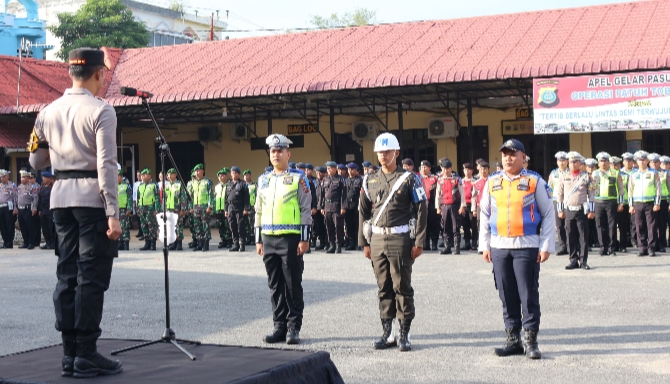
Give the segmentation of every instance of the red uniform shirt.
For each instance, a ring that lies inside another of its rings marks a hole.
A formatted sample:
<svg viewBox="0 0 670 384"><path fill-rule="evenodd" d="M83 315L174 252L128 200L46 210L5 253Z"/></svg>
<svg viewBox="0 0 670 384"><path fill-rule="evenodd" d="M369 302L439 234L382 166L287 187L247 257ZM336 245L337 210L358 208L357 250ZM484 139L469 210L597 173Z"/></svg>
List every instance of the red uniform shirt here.
<svg viewBox="0 0 670 384"><path fill-rule="evenodd" d="M483 189L486 183L487 179L483 178L480 178L479 180L474 183L474 188L476 189L477 193L476 198L477 202L477 206L479 206L483 192Z"/></svg>
<svg viewBox="0 0 670 384"><path fill-rule="evenodd" d="M474 180L472 179L468 180L464 179L462 179L466 203L467 204L471 204L472 192L474 185Z"/></svg>
<svg viewBox="0 0 670 384"><path fill-rule="evenodd" d="M426 192L427 201L430 203L432 196L434 196L436 188L437 188L437 184L438 177L434 175L430 174L432 175L426 176L421 175L420 178L423 184L425 192Z"/></svg>

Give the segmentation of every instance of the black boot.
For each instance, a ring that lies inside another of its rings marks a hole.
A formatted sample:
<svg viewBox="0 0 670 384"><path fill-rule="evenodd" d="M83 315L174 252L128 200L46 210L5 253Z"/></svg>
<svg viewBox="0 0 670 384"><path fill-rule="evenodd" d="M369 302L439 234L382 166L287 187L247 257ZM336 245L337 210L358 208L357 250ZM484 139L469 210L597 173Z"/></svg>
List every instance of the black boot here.
<svg viewBox="0 0 670 384"><path fill-rule="evenodd" d="M445 247L445 243L444 243L443 239L440 239L438 245L438 247L443 248L441 247Z"/></svg>
<svg viewBox="0 0 670 384"><path fill-rule="evenodd" d="M62 371L61 376L68 377L73 376L74 368L74 363L76 355L76 334L62 333L63 350L64 354L62 361Z"/></svg>
<svg viewBox="0 0 670 384"><path fill-rule="evenodd" d="M326 251L326 253L330 254L334 254L336 249L336 247L334 243L331 243Z"/></svg>
<svg viewBox="0 0 670 384"><path fill-rule="evenodd" d="M506 329L507 338L505 344L502 348L494 348L494 354L501 357L515 355L519 355L524 353L524 349L521 340L520 333L520 329Z"/></svg>
<svg viewBox="0 0 670 384"><path fill-rule="evenodd" d="M124 250L128 251L129 249L129 241L131 240L125 240L124 243Z"/></svg>
<svg viewBox="0 0 670 384"><path fill-rule="evenodd" d="M209 240L203 240L202 243L201 251L204 252L209 251Z"/></svg>
<svg viewBox="0 0 670 384"><path fill-rule="evenodd" d="M137 238L139 238L143 236L143 234L141 230L134 236Z"/></svg>
<svg viewBox="0 0 670 384"><path fill-rule="evenodd" d="M431 250L436 251L438 250L438 238L433 238L432 240L431 238L432 245Z"/></svg>
<svg viewBox="0 0 670 384"><path fill-rule="evenodd" d="M245 243L242 239L241 241L240 239L239 252L245 252Z"/></svg>
<svg viewBox="0 0 670 384"><path fill-rule="evenodd" d="M239 242L234 242L234 246L229 249L229 252L237 252L241 249L240 248Z"/></svg>
<svg viewBox="0 0 670 384"><path fill-rule="evenodd" d="M357 246L357 242L352 239L349 243L345 249L349 251L351 251L356 250Z"/></svg>
<svg viewBox="0 0 670 384"><path fill-rule="evenodd" d="M196 247L198 242L196 241L198 240L193 239L193 241L188 243L188 247L190 248L194 248Z"/></svg>
<svg viewBox="0 0 670 384"><path fill-rule="evenodd" d="M403 352L411 350L411 344L409 339L409 335L411 323L411 320L399 320L400 324L400 332L398 342L398 347L399 351Z"/></svg>
<svg viewBox="0 0 670 384"><path fill-rule="evenodd" d="M470 241L466 240L462 249L463 251L467 251L472 250L472 245L471 247Z"/></svg>
<svg viewBox="0 0 670 384"><path fill-rule="evenodd" d="M381 319L383 331L382 335L379 340L376 340L373 344L373 348L378 350L383 349L390 347L395 347L397 344L396 340L395 335L392 334L392 329L393 319Z"/></svg>
<svg viewBox="0 0 670 384"><path fill-rule="evenodd" d="M202 240L198 240L194 248L193 247L193 252L200 251L201 251L203 246L203 242Z"/></svg>
<svg viewBox="0 0 670 384"><path fill-rule="evenodd" d="M143 251L150 250L151 248L151 241L149 240L145 240L145 245L141 248L138 250Z"/></svg>
<svg viewBox="0 0 670 384"><path fill-rule="evenodd" d="M541 359L541 353L538 347L537 340L537 331L533 331L525 329L524 330L523 347L527 358L532 359Z"/></svg>
<svg viewBox="0 0 670 384"><path fill-rule="evenodd" d="M232 238L231 240L227 240L226 244L228 244L225 246L229 249L233 247L233 243Z"/></svg>
<svg viewBox="0 0 670 384"><path fill-rule="evenodd" d="M156 249L156 240L151 240L150 243L150 249L153 251L157 250Z"/></svg>
<svg viewBox="0 0 670 384"><path fill-rule="evenodd" d="M143 235L139 237L140 242L141 241L144 241L145 240L145 236Z"/></svg>
<svg viewBox="0 0 670 384"><path fill-rule="evenodd" d="M293 344L299 344L300 340L299 334L299 330L289 328L286 337L286 344L292 345Z"/></svg>
<svg viewBox="0 0 670 384"><path fill-rule="evenodd" d="M226 241L222 241L218 243L218 248L221 249L226 247L227 246L227 242Z"/></svg>
<svg viewBox="0 0 670 384"><path fill-rule="evenodd" d="M452 246L449 246L445 247L442 251L441 249L440 254L444 255L451 254L452 254L451 247Z"/></svg>
<svg viewBox="0 0 670 384"><path fill-rule="evenodd" d="M275 326L275 327L272 333L264 337L264 341L267 343L273 343L282 342L286 341L287 330L286 328L282 328Z"/></svg>
<svg viewBox="0 0 670 384"><path fill-rule="evenodd" d="M340 248L342 248L340 244L337 244L335 249L335 253L340 254L342 253L342 249Z"/></svg>
<svg viewBox="0 0 670 384"><path fill-rule="evenodd" d="M176 250L177 242L177 240L174 240L176 241L172 243L168 246L168 250Z"/></svg>
<svg viewBox="0 0 670 384"><path fill-rule="evenodd" d="M183 250L182 243L182 239L179 239L175 242L177 243L176 248L176 250L181 251Z"/></svg>
<svg viewBox="0 0 670 384"><path fill-rule="evenodd" d="M461 253L460 240L456 242L456 244L454 254L458 255L459 254Z"/></svg>
<svg viewBox="0 0 670 384"><path fill-rule="evenodd" d="M89 378L101 375L111 375L120 373L122 370L122 363L117 360L113 361L106 358L97 352L95 342L83 342L77 341L76 352L76 356L74 362L74 371L73 376L76 378Z"/></svg>

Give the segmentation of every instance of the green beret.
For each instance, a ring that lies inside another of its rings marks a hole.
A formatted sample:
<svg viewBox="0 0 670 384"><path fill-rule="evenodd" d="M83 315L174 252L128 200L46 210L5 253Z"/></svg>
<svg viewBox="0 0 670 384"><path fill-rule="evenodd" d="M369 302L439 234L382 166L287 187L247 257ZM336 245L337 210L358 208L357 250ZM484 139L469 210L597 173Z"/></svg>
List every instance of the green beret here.
<svg viewBox="0 0 670 384"><path fill-rule="evenodd" d="M119 169L118 172L119 175L123 175L123 170L121 169Z"/></svg>
<svg viewBox="0 0 670 384"><path fill-rule="evenodd" d="M193 169L193 171L200 170L200 169L203 170L205 169L204 164L200 163L196 165L195 165Z"/></svg>
<svg viewBox="0 0 670 384"><path fill-rule="evenodd" d="M217 172L217 176L222 174L226 174L226 176L229 172L229 169L227 167L223 167L222 169Z"/></svg>
<svg viewBox="0 0 670 384"><path fill-rule="evenodd" d="M141 174L152 174L152 173L151 169L147 168L146 168L142 170Z"/></svg>
<svg viewBox="0 0 670 384"><path fill-rule="evenodd" d="M251 174L252 173L250 169L245 169L242 173L243 176L247 174Z"/></svg>
<svg viewBox="0 0 670 384"><path fill-rule="evenodd" d="M167 172L167 174L171 174L172 173L176 174L178 173L176 169L174 168L170 168Z"/></svg>

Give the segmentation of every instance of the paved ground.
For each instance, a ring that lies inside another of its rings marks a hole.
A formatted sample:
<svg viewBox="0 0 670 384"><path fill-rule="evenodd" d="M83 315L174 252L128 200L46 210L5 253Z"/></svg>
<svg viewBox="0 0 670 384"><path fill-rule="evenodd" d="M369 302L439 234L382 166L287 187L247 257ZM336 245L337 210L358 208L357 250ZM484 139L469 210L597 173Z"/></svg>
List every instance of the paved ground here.
<svg viewBox="0 0 670 384"><path fill-rule="evenodd" d="M567 257L552 256L543 266L540 280L543 317L539 341L544 357L539 361L530 361L522 357L500 358L493 356L492 349L502 343L504 335L500 302L494 287L491 268L474 253L444 257L432 251L418 258L413 273L417 314L412 330L413 351L401 354L396 350L374 351L370 344L380 333L376 298L376 286L370 263L360 252L346 252L342 255L306 254L304 281L306 306L301 348L329 351L346 383L506 383L529 382L560 383L653 383L670 382L670 255L653 258L638 258L631 254L614 257L591 257L592 271L566 271ZM261 337L271 329L270 303L264 268L260 257L250 252L233 254L218 250L206 253L172 252L170 258L172 313L172 326L179 337L213 343L252 346L262 346ZM60 342L55 330L51 298L55 282L55 258L50 252L13 249L0 252L0 355ZM111 287L106 297L102 337L149 339L159 337L164 327L163 261L161 252L137 252L139 243L133 242L134 251L123 253L114 266Z"/></svg>

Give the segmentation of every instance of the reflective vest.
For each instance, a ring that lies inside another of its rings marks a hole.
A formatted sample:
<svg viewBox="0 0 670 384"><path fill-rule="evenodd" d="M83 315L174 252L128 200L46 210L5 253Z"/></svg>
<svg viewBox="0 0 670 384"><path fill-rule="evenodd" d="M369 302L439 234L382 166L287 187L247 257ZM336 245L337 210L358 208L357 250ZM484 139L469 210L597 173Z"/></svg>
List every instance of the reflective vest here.
<svg viewBox="0 0 670 384"><path fill-rule="evenodd" d="M216 212L223 211L225 207L225 203L226 195L227 184L219 183L215 188L215 210Z"/></svg>
<svg viewBox="0 0 670 384"><path fill-rule="evenodd" d="M668 200L669 196L669 192L667 184L667 180L668 174L666 171L659 171L659 176L661 183L662 190L661 193L661 198L664 200Z"/></svg>
<svg viewBox="0 0 670 384"><path fill-rule="evenodd" d="M633 183L633 197L632 195L633 202L654 202L656 197L655 174L654 172L648 169L647 171L639 171L631 175L631 180L629 181Z"/></svg>
<svg viewBox="0 0 670 384"><path fill-rule="evenodd" d="M122 183L118 184L118 204L120 209L127 209L128 205L128 196L127 192L128 190L128 186L126 183L122 182Z"/></svg>
<svg viewBox="0 0 670 384"><path fill-rule="evenodd" d="M297 196L301 174L291 172L280 175L270 174L265 176L261 186L260 192L263 196L261 210L261 233L267 235L301 234L301 218L299 201Z"/></svg>
<svg viewBox="0 0 670 384"><path fill-rule="evenodd" d="M172 183L166 183L165 199L167 205L166 208L168 210L174 210L176 205L176 201L180 194L181 187L181 183L177 182Z"/></svg>
<svg viewBox="0 0 670 384"><path fill-rule="evenodd" d="M612 168L607 172L600 170L596 171L596 175L599 179L599 190L596 191L595 199L602 200L618 200L618 185L617 181L619 172Z"/></svg>
<svg viewBox="0 0 670 384"><path fill-rule="evenodd" d="M253 208L255 205L257 189L257 185L254 183L248 183L248 188L250 200L250 206Z"/></svg>
<svg viewBox="0 0 670 384"><path fill-rule="evenodd" d="M431 191L434 189L438 179L437 177L433 175L428 175L430 176L421 176L421 180L424 187L425 193L426 193L427 201L430 202L431 196Z"/></svg>
<svg viewBox="0 0 670 384"><path fill-rule="evenodd" d="M548 181L549 186L552 191L552 200L556 201L557 200L557 196L558 195L553 192L556 190L556 186L561 176L562 175L570 172L568 168L562 171L561 170L560 168L555 168L550 174Z"/></svg>
<svg viewBox="0 0 670 384"><path fill-rule="evenodd" d="M147 183L149 184L142 183L138 188L138 206L153 206L155 202L155 193L156 183Z"/></svg>
<svg viewBox="0 0 670 384"><path fill-rule="evenodd" d="M631 174L624 170L621 170L619 173L622 179L624 188L624 194L623 192L624 198L624 204L628 204L628 197L629 199L628 190L628 186L630 179Z"/></svg>
<svg viewBox="0 0 670 384"><path fill-rule="evenodd" d="M474 184L474 180L470 179L472 180L463 180L463 185L465 198L466 200L466 204L470 204L471 203L472 191Z"/></svg>
<svg viewBox="0 0 670 384"><path fill-rule="evenodd" d="M541 216L537 207L535 196L538 180L537 176L526 173L511 181L507 180L503 175L497 175L489 178L489 191L491 199L491 213L489 222L492 235L507 237L518 237L538 234L538 227L541 221Z"/></svg>
<svg viewBox="0 0 670 384"><path fill-rule="evenodd" d="M440 204L445 205L460 204L460 197L458 189L458 185L459 179L452 177L448 178L443 178L438 180L441 190L441 199Z"/></svg>
<svg viewBox="0 0 670 384"><path fill-rule="evenodd" d="M191 182L193 193L193 205L208 205L209 203L208 179L202 178L204 179L198 180L196 179Z"/></svg>

